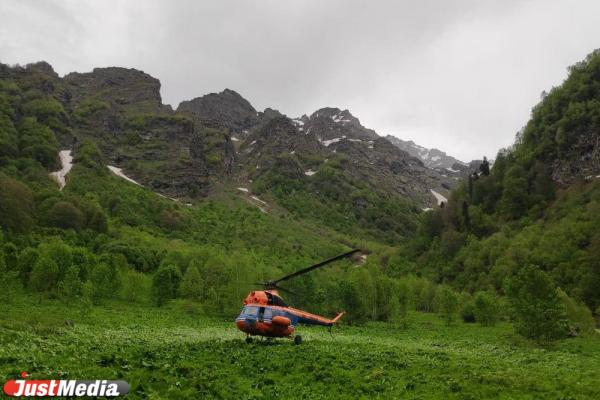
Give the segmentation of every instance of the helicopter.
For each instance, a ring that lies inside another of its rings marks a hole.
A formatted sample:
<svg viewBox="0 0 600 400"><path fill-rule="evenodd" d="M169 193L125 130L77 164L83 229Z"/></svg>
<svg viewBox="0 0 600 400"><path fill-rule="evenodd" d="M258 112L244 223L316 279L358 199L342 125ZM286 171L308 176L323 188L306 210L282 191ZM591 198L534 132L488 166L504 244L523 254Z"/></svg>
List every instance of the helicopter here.
<svg viewBox="0 0 600 400"><path fill-rule="evenodd" d="M292 273L276 280L254 283L263 287L263 290L252 291L243 301L244 305L240 314L235 320L237 328L246 334L246 343L252 343L252 336L262 336L270 340L274 338L293 338L295 344L299 346L302 342L302 337L295 334L295 326L298 324L319 325L331 328L334 324L340 320L345 313L341 312L331 319L288 306L279 294L279 290L294 294L286 289L278 286L279 283L309 272L338 260L348 257L360 251L359 249L354 249Z"/></svg>

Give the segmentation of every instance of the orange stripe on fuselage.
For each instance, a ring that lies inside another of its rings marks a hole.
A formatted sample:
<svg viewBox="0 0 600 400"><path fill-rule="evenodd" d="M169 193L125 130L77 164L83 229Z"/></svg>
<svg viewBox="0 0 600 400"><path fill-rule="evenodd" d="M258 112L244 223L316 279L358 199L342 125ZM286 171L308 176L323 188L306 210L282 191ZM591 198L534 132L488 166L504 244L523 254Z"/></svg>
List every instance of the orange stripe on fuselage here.
<svg viewBox="0 0 600 400"><path fill-rule="evenodd" d="M314 314L304 311L290 307L283 307L279 306L267 305L255 303L256 304L248 304L245 306L254 306L274 309L276 310L280 310L284 312L288 312L299 317L312 320L320 324L326 325L330 325L334 323L333 320Z"/></svg>

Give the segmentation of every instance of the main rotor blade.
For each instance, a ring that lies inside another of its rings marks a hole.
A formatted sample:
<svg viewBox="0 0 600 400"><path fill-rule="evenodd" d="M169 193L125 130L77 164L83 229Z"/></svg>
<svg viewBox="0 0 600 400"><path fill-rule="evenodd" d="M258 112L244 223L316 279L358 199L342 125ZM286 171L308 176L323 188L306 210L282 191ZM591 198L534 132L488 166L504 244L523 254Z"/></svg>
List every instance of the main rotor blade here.
<svg viewBox="0 0 600 400"><path fill-rule="evenodd" d="M350 251L325 260L313 265L295 272L287 275L277 280L269 282L271 284L275 285L278 283L292 278L306 273L328 264L338 260L349 256L360 251L359 249L354 249Z"/></svg>
<svg viewBox="0 0 600 400"><path fill-rule="evenodd" d="M295 292L285 288L278 286L276 286L274 290L281 291L285 293L291 294L291 295L295 296L299 296L299 294Z"/></svg>

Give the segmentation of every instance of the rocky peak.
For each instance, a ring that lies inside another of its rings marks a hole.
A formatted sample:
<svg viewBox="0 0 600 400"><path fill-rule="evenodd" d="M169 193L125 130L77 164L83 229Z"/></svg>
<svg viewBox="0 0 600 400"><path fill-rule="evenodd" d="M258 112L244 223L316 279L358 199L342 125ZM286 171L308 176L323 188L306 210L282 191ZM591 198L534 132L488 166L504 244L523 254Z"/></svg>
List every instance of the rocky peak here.
<svg viewBox="0 0 600 400"><path fill-rule="evenodd" d="M267 108L261 113L259 113L259 119L264 122L277 118L284 116L277 110L271 108Z"/></svg>
<svg viewBox="0 0 600 400"><path fill-rule="evenodd" d="M240 165L244 165L250 172L250 176L259 174L270 168L273 168L282 157L287 158L302 154L308 156L324 156L324 150L319 142L314 135L310 134L309 135L301 134L293 121L283 115L269 120L252 131L240 147L239 154Z"/></svg>
<svg viewBox="0 0 600 400"><path fill-rule="evenodd" d="M230 129L231 133L241 133L257 125L259 121L258 113L250 103L235 91L227 89L219 93L213 93L187 101L181 102L177 108L177 112L189 115L196 120L212 119L217 120Z"/></svg>
<svg viewBox="0 0 600 400"><path fill-rule="evenodd" d="M49 63L45 61L39 61L39 62L28 64L25 67L26 70L31 71L36 71L51 75L55 77L58 77L58 75L54 70L52 66Z"/></svg>
<svg viewBox="0 0 600 400"><path fill-rule="evenodd" d="M374 131L366 128L361 125L359 120L352 115L348 110L341 110L338 108L327 107L317 110L308 117L304 116L293 121L297 121L297 125L302 125L304 133L313 133L320 139L324 141L346 138L364 140L374 140L379 137Z"/></svg>
<svg viewBox="0 0 600 400"><path fill-rule="evenodd" d="M365 129L360 123L359 119L355 117L351 114L349 110L340 110L339 108L327 107L326 108L322 108L316 111L310 116L309 120L315 120L321 118L326 119L324 120L330 119L333 123Z"/></svg>
<svg viewBox="0 0 600 400"><path fill-rule="evenodd" d="M165 110L161 100L160 89L161 85L159 80L139 70L116 67L109 67L105 68L95 68L92 72L84 73L73 72L63 77L71 92L75 104L87 98L99 98L110 103L114 106L121 108L135 108L136 112L153 112Z"/></svg>
<svg viewBox="0 0 600 400"><path fill-rule="evenodd" d="M416 144L412 141L405 141L391 135L387 135L386 139L398 148L407 152L411 155L418 158L429 168L446 169L451 172L460 170L457 167L456 169L452 166L459 165L466 166L466 164L440 150L434 148L430 149ZM461 171L464 168L460 168Z"/></svg>

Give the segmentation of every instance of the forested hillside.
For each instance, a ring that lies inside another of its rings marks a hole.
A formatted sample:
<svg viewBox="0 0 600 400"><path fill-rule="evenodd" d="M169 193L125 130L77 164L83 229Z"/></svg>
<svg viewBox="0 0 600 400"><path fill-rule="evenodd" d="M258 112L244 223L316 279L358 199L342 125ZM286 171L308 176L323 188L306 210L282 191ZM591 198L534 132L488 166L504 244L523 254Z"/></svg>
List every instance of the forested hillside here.
<svg viewBox="0 0 600 400"><path fill-rule="evenodd" d="M402 246L394 265L402 273L418 273L440 282L448 282L458 289L467 291L488 290L504 295L507 280L529 265L547 273L555 284L570 295L595 311L600 304L600 52L596 51L569 69L569 75L562 85L542 94L542 101L533 108L530 120L517 137L513 147L499 152L491 170L485 165L452 193L448 202L441 208L424 214L416 236L407 244Z"/></svg>
<svg viewBox="0 0 600 400"><path fill-rule="evenodd" d="M364 258L334 265L322 272L292 282L289 286L299 297L289 299L316 312L331 313L344 309L351 312L349 321L392 318L393 311L388 304L400 282L389 277L380 263L393 248L372 239L376 237L396 238L381 222L373 231L374 221L389 218L384 209L378 215L368 216L369 202L387 204L391 212L408 213L407 225L396 225L407 236L416 222L418 207L406 200L396 204L363 188L362 209L349 209L352 191L360 190L362 182L344 181L341 165L333 160L310 184L293 182L293 187L271 175L257 178L261 199L226 174L210 182L210 194L199 194L208 187L211 168L222 170L225 164L211 162L211 152L222 156L209 138L232 132L196 124L182 115L170 115L151 94L158 84L150 80L150 85L135 84L129 93L92 86L94 90L80 89L89 76L69 75L63 83L46 63L40 63L22 67L3 67L0 85L0 266L3 276L0 293L8 304L24 293L42 302L60 300L75 307L89 307L117 300L158 306L179 297L193 313L233 317L246 294L255 287L250 283L270 279L357 246L364 250ZM178 159L166 157L158 164L150 157L178 151L168 138L199 145ZM63 188L56 179L62 163L58 151L67 147L74 157ZM144 187L134 182L111 164L127 165ZM316 189L325 191L321 205L308 193ZM371 296L363 300L364 282L370 285ZM184 172L190 168L200 174L200 181ZM112 84L114 70L101 72ZM181 174L165 178L164 169ZM187 182L195 182L199 191L191 190ZM130 70L126 75L140 78L139 74Z"/></svg>
<svg viewBox="0 0 600 400"><path fill-rule="evenodd" d="M1 293L7 301L18 295L34 296L39 301L60 300L81 308L117 300L160 306L176 298L191 312L233 317L253 282L266 280L358 246L364 255L290 282L292 304L328 314L346 309L349 324L371 320L404 321L409 311L439 312L449 324L459 312L466 321L492 325L499 319L519 318L513 307L531 287L545 287L544 302L560 324L548 339L564 336L567 316L576 332L591 329L591 314L600 304L600 54L595 52L573 67L565 83L546 94L512 148L499 152L491 169L487 161L449 196L449 201L428 212L422 209L459 181L446 179L365 127L346 110L327 108L293 120L269 109L259 113L238 94L230 90L184 102L176 112L161 103L158 81L138 71L111 68L59 78L47 63L0 68L0 266L4 275ZM75 157L62 185L55 181L66 161L58 157L61 150Z"/></svg>

